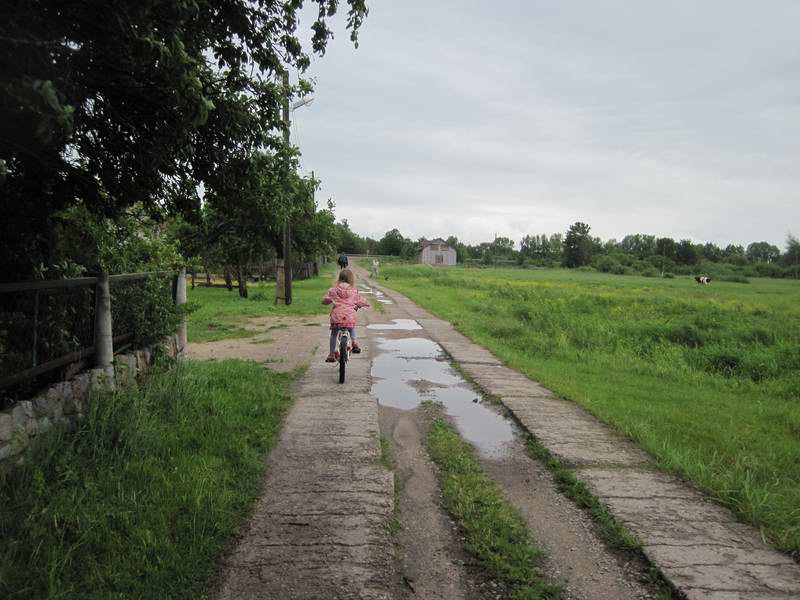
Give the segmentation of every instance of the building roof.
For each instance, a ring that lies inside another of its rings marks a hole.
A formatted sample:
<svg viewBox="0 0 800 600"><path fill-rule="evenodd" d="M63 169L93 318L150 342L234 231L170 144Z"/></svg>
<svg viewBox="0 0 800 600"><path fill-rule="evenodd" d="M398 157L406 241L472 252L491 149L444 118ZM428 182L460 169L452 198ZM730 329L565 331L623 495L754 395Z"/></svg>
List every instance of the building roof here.
<svg viewBox="0 0 800 600"><path fill-rule="evenodd" d="M427 240L425 239L421 240L420 244L417 251L421 251L425 248L433 244L438 244L442 245L447 246L448 250L450 248L446 241L441 238L436 238L432 240Z"/></svg>

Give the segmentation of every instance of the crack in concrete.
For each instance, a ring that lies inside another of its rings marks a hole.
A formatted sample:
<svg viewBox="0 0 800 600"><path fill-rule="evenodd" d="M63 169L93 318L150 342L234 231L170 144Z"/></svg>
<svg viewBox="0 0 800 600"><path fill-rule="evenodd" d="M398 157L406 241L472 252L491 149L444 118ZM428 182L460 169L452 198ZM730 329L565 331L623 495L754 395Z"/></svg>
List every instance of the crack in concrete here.
<svg viewBox="0 0 800 600"><path fill-rule="evenodd" d="M360 508L351 512L332 512L328 511L310 512L294 512L288 513L268 511L263 514L275 517L324 517L329 516L333 517L340 516L375 516L384 517L386 513L385 510L377 512L361 510ZM391 503L387 503L387 506L391 506Z"/></svg>
<svg viewBox="0 0 800 600"><path fill-rule="evenodd" d="M377 543L368 543L370 542L348 544L343 542L327 541L321 541L319 542L297 543L257 543L258 547L271 548L278 548L291 547L300 548L320 546L331 547L344 547L348 548L369 547L383 547L383 544Z"/></svg>

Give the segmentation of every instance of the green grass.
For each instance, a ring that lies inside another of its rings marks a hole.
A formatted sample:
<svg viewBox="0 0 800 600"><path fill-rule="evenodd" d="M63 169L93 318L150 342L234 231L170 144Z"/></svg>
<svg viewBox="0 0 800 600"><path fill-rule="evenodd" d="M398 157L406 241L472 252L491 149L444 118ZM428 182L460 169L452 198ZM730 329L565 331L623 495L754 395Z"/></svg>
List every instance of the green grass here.
<svg viewBox="0 0 800 600"><path fill-rule="evenodd" d="M275 282L248 285L249 298L240 298L236 289L198 287L188 290L188 301L192 311L188 318L188 337L191 342L207 342L230 338L249 337L258 332L245 329L242 324L247 318L267 316L296 316L322 314L329 311L329 307L322 305L321 300L327 290L331 286L334 273L333 267L329 265L324 267L319 277L293 282L293 303L288 306L274 304Z"/></svg>
<svg viewBox="0 0 800 600"><path fill-rule="evenodd" d="M489 575L507 587L510 593L508 597L517 600L529 600L560 597L560 588L546 582L539 566L543 553L533 544L523 519L503 496L494 482L485 475L472 447L462 439L453 427L440 417L435 417L430 426L427 440L431 457L438 466L442 491L447 509L458 521L464 532L466 550L476 556Z"/></svg>
<svg viewBox="0 0 800 600"><path fill-rule="evenodd" d="M733 509L743 519L762 527L774 544L787 551L800 554L800 362L800 282L754 278L749 285L723 282L701 287L688 278L662 279L559 270L483 270L459 268L387 267L390 284L501 357L508 364L537 379L563 397L575 401L632 438L657 458L660 465L689 479Z"/></svg>
<svg viewBox="0 0 800 600"><path fill-rule="evenodd" d="M131 598L211 598L219 557L252 505L261 481L265 453L273 446L289 403L286 391L290 378L242 361L190 362L153 376L145 387L98 398L76 433L53 432L38 445L32 461L0 480L0 598L98 599Z"/></svg>

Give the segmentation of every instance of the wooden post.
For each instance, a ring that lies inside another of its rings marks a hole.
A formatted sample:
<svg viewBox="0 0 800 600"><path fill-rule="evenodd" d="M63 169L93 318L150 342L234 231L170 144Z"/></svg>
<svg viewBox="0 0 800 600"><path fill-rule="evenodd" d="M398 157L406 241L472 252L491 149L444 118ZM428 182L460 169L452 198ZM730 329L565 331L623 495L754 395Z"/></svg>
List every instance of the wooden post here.
<svg viewBox="0 0 800 600"><path fill-rule="evenodd" d="M175 296L175 305L180 306L185 305L187 301L186 276L186 269L184 268L178 272L177 278ZM184 316L179 325L177 335L177 359L183 358L184 352L188 342L187 323Z"/></svg>
<svg viewBox="0 0 800 600"><path fill-rule="evenodd" d="M109 278L107 273L100 273L96 286L94 333L94 343L95 349L94 356L96 368L102 370L104 377L103 385L106 389L114 390L113 341L111 305Z"/></svg>
<svg viewBox="0 0 800 600"><path fill-rule="evenodd" d="M276 259L276 289L275 304L279 305L286 304L285 299L286 284L285 283L285 274L284 259Z"/></svg>

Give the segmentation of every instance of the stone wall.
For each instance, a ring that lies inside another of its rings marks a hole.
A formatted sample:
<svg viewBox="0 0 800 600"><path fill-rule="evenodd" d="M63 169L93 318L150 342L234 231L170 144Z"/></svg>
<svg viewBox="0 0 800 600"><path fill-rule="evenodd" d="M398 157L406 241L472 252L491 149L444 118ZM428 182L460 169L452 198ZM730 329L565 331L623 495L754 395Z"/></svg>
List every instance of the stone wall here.
<svg viewBox="0 0 800 600"><path fill-rule="evenodd" d="M132 384L139 375L143 374L151 367L153 358L150 350L139 350L114 356L114 376L111 382L103 369L95 369L82 372L69 381L56 383L45 388L34 398L17 402L10 408L0 411L0 467L21 462L26 449L33 443L38 435L51 429L55 426L74 427L77 421L87 412L90 396L94 393ZM166 349L169 353L175 355L175 344L171 342Z"/></svg>

